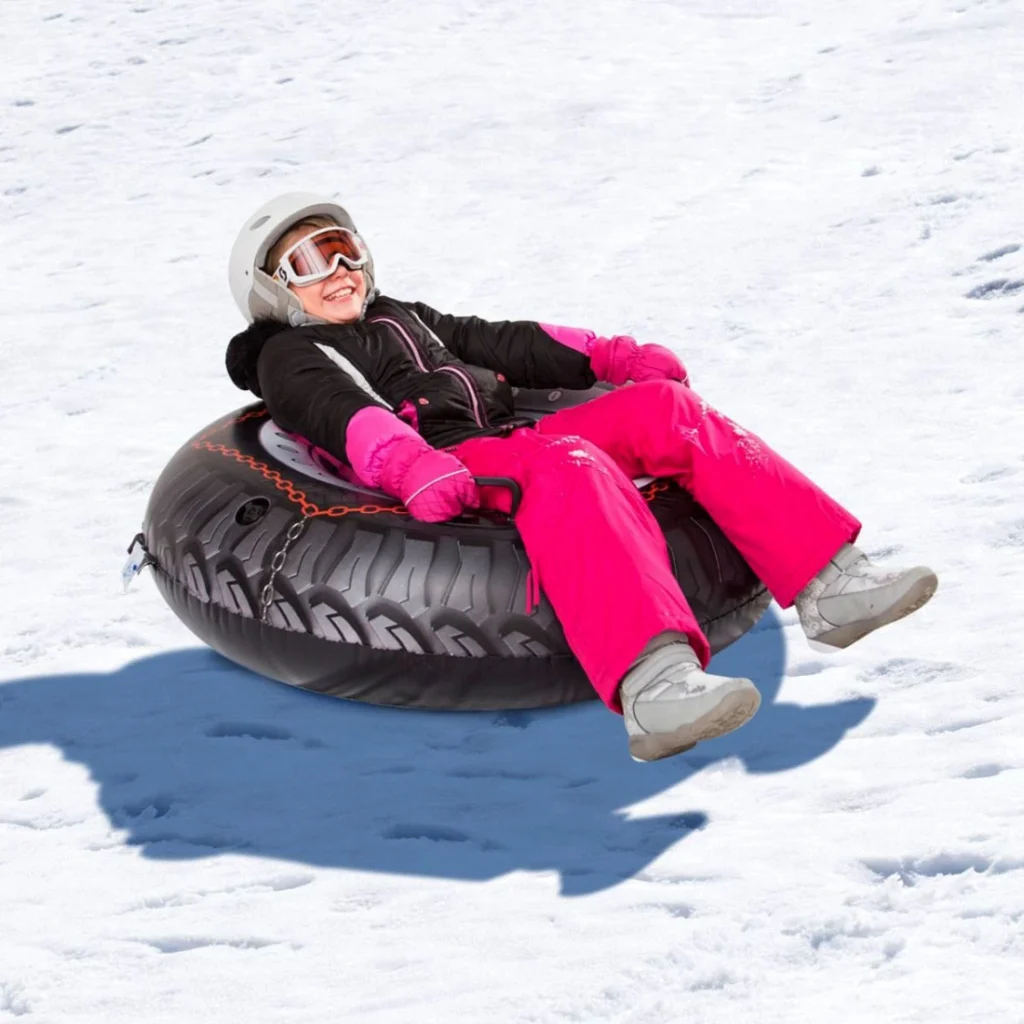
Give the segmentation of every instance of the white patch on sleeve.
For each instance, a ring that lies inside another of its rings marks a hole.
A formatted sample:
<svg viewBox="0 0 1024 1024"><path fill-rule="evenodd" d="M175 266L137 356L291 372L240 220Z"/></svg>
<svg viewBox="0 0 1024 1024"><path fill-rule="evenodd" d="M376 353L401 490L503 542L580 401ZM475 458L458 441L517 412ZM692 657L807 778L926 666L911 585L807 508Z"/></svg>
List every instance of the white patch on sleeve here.
<svg viewBox="0 0 1024 1024"><path fill-rule="evenodd" d="M376 393L364 376L350 361L334 348L325 344L316 343L318 348L350 376L357 385L375 400L393 411L393 406Z"/></svg>

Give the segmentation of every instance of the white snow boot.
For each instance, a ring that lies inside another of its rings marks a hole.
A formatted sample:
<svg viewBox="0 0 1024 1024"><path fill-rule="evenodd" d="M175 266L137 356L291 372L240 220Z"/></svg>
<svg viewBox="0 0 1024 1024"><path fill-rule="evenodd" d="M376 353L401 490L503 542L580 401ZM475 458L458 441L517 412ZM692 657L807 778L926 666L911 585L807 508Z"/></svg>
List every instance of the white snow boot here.
<svg viewBox="0 0 1024 1024"><path fill-rule="evenodd" d="M749 679L710 675L703 672L696 654L684 639L642 654L623 678L619 690L629 742L630 753L634 760L647 762L671 756L689 750L698 742L729 733L747 722L757 712L761 695Z"/></svg>
<svg viewBox="0 0 1024 1024"><path fill-rule="evenodd" d="M851 544L845 544L826 566L796 598L795 603L801 625L813 648L845 648L879 627L901 619L922 607L934 594L938 585L937 575L929 567L921 566L908 569L883 569L872 564L864 553Z"/></svg>

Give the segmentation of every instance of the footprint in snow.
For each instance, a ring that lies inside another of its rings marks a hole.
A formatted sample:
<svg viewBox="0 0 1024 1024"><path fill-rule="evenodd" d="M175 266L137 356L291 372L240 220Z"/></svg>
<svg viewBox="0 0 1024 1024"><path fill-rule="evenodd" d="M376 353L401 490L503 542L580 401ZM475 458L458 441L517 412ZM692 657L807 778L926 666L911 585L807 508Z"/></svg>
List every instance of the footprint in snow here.
<svg viewBox="0 0 1024 1024"><path fill-rule="evenodd" d="M220 947L243 951L250 950L257 950L276 945L283 945L280 941L256 939L255 938L232 940L220 939L207 939L188 937L171 937L169 938L141 939L136 941L153 948L162 953L169 954L185 952L213 947Z"/></svg>
<svg viewBox="0 0 1024 1024"><path fill-rule="evenodd" d="M961 774L963 778L968 779L989 778L1000 774L1005 771L1010 770L1010 766L998 764L981 764L968 769Z"/></svg>
<svg viewBox="0 0 1024 1024"><path fill-rule="evenodd" d="M1001 466L993 466L979 469L961 478L960 483L969 484L987 483L1005 478L1016 474L1019 470L1013 467Z"/></svg>
<svg viewBox="0 0 1024 1024"><path fill-rule="evenodd" d="M914 886L921 879L964 874L970 870L979 873L1002 874L1024 868L1024 859L998 859L975 853L965 852L956 853L940 852L929 856L914 857L867 859L860 862L881 880L898 875L906 886Z"/></svg>
<svg viewBox="0 0 1024 1024"><path fill-rule="evenodd" d="M1010 255L1019 251L1021 247L1019 244L1011 243L997 248L986 253L979 257L979 262L993 262L1005 256Z"/></svg>
<svg viewBox="0 0 1024 1024"><path fill-rule="evenodd" d="M973 288L965 294L965 298L990 300L1004 296L1014 295L1024 289L1024 279L1012 279L1002 278L986 282Z"/></svg>
<svg viewBox="0 0 1024 1024"><path fill-rule="evenodd" d="M961 731L986 725L993 721L993 718L971 718L945 723L925 730L925 735L939 735Z"/></svg>

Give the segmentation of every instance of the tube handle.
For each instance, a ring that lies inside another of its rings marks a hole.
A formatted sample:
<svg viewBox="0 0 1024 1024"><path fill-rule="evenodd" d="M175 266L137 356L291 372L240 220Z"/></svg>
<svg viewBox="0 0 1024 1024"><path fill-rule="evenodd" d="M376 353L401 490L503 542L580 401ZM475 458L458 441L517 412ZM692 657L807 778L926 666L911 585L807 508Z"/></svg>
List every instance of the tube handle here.
<svg viewBox="0 0 1024 1024"><path fill-rule="evenodd" d="M498 476L477 476L473 478L479 487L488 486L503 487L511 492L512 498L510 515L513 519L518 511L522 498L521 488L517 482L511 478Z"/></svg>

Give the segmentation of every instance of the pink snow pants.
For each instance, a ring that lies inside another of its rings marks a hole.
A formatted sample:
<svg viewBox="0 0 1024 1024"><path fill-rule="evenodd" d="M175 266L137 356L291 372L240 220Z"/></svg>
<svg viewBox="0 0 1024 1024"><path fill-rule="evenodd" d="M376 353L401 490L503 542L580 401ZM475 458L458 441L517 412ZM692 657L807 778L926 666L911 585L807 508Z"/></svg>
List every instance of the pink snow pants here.
<svg viewBox="0 0 1024 1024"><path fill-rule="evenodd" d="M567 641L600 697L612 710L621 712L617 685L649 640L668 629L685 634L705 667L710 659L709 646L672 572L664 536L632 479L639 476L673 478L706 509L779 603L785 608L841 546L857 538L861 523L756 436L713 409L687 386L671 380L628 385L587 403L543 418L535 428L519 428L507 436L473 438L451 449L475 476L509 476L521 486L523 498L515 521L532 564L532 601L542 587L564 630ZM481 488L482 506L508 511L510 498L504 488Z"/></svg>

